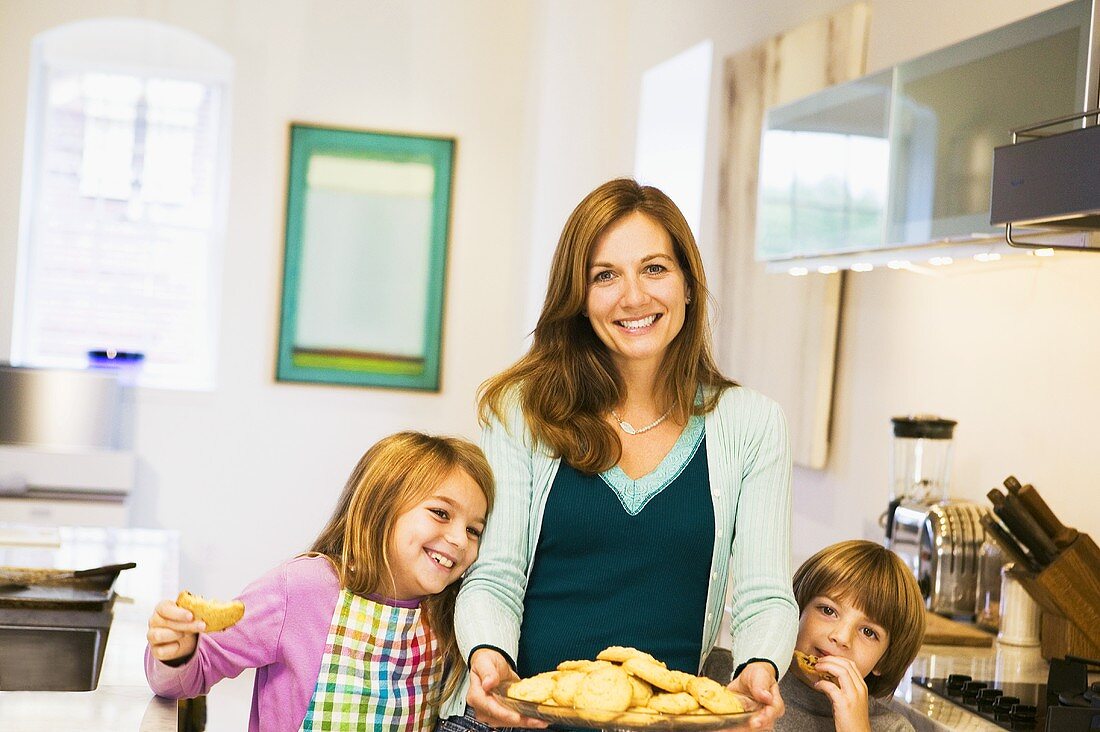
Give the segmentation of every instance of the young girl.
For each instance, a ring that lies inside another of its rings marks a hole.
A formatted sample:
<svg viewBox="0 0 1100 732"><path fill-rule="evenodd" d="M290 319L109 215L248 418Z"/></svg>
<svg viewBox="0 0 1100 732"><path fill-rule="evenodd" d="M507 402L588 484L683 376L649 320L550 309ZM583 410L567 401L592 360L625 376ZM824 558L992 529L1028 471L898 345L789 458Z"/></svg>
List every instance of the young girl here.
<svg viewBox="0 0 1100 732"><path fill-rule="evenodd" d="M403 432L384 439L366 451L348 480L333 515L308 554L287 561L247 587L239 599L246 605L243 619L222 632L204 634L205 624L171 600L161 601L149 621L146 672L151 688L159 695L181 699L206 694L219 679L238 676L245 668L257 668L249 730L284 730L375 729L431 730L441 697L454 689L464 667L454 636L453 611L460 579L477 555L481 534L494 497L492 472L479 448L463 440Z"/></svg>

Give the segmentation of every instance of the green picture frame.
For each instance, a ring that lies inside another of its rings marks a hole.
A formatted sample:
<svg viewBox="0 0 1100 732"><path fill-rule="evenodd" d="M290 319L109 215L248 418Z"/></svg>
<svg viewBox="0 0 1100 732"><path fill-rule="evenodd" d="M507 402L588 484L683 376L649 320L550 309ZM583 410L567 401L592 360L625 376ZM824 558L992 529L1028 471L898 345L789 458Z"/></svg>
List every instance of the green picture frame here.
<svg viewBox="0 0 1100 732"><path fill-rule="evenodd" d="M439 391L446 267L456 141L452 138L420 136L292 123L290 127L284 259L276 380L281 381Z"/></svg>

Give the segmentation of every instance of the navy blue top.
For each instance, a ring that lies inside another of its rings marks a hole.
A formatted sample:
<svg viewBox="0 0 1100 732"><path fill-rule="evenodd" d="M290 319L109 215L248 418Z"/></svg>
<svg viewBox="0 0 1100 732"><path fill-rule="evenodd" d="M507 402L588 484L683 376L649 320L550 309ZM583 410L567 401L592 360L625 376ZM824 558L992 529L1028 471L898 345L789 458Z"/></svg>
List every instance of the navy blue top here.
<svg viewBox="0 0 1100 732"><path fill-rule="evenodd" d="M586 475L562 461L548 496L525 601L517 663L520 677L554 669L562 660L590 659L610 645L632 646L653 654L673 668L694 674L698 671L714 535L714 520L702 419L693 417L670 453L652 473L633 481L617 467L598 475Z"/></svg>

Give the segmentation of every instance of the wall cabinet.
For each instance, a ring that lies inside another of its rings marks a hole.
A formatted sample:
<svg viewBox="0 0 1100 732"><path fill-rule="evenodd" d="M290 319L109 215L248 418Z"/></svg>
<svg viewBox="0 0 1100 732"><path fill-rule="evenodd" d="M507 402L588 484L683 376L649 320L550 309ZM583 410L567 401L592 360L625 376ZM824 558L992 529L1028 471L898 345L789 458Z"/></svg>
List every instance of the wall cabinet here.
<svg viewBox="0 0 1100 732"><path fill-rule="evenodd" d="M757 258L772 262L791 262L806 258L848 255L853 262L864 252L1002 236L1002 230L989 225L989 202L993 147L1011 142L1010 130L1044 119L1084 110L1096 104L1097 64L1091 0L1078 0L907 62L768 111L763 131L758 192Z"/></svg>

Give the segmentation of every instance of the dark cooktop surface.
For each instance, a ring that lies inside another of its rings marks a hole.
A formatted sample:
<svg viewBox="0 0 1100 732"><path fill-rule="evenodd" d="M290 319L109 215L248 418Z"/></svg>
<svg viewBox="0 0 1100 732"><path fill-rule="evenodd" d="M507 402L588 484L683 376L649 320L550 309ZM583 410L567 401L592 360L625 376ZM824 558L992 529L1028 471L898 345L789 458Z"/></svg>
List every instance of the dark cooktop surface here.
<svg viewBox="0 0 1100 732"><path fill-rule="evenodd" d="M1024 683L995 683L990 681L976 680L964 675L952 675L947 678L912 677L913 683L925 688L1005 729L1023 732L1046 730L1047 703L1046 684Z"/></svg>

